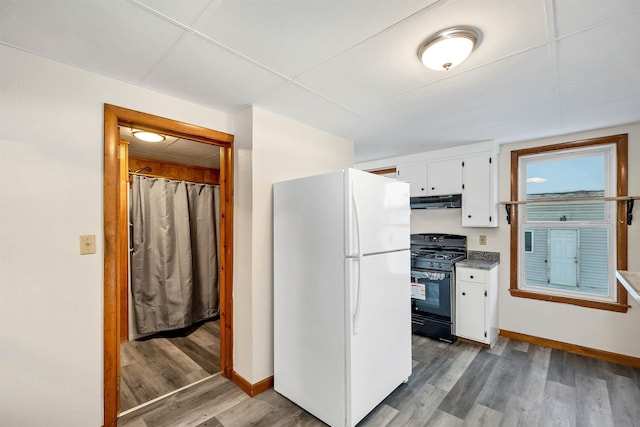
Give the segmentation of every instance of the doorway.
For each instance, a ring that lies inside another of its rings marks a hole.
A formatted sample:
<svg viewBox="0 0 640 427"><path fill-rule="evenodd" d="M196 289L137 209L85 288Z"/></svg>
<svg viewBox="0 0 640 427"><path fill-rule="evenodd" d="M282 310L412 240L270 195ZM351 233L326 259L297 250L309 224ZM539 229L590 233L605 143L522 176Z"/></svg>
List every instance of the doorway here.
<svg viewBox="0 0 640 427"><path fill-rule="evenodd" d="M577 267L578 229L549 229L549 280L551 284L575 287L578 283L577 278Z"/></svg>
<svg viewBox="0 0 640 427"><path fill-rule="evenodd" d="M126 192L122 192L123 186L128 185L128 171L122 166L126 164L126 150L120 140L119 126L152 131L171 136L212 145L220 148L220 223L219 284L220 314L219 318L220 338L220 373L230 379L233 371L232 360L232 308L233 198L233 135L169 119L105 104L104 111L104 324L104 426L116 426L120 407L120 340L124 326L121 318L120 293L128 281L127 260L128 254L127 233L128 235Z"/></svg>

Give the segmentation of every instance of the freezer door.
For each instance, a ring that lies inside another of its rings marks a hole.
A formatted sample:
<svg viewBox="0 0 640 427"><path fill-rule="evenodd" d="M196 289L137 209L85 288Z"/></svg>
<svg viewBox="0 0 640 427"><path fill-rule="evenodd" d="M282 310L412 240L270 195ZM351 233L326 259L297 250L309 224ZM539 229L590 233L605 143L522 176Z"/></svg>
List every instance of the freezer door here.
<svg viewBox="0 0 640 427"><path fill-rule="evenodd" d="M411 316L410 293L410 256L408 250L368 256L347 260L347 268L351 283L351 308L347 367L348 388L347 395L348 425L354 426L397 387L408 378L411 372Z"/></svg>
<svg viewBox="0 0 640 427"><path fill-rule="evenodd" d="M409 184L385 177L353 169L348 169L346 174L347 196L345 203L347 207L347 223L346 256L354 256L406 249L410 248L410 225Z"/></svg>

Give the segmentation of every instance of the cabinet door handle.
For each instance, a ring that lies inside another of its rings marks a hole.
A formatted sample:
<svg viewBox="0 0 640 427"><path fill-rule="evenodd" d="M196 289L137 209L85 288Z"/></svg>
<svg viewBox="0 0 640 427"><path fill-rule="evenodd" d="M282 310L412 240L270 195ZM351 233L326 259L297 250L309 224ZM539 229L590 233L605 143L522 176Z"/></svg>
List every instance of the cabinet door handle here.
<svg viewBox="0 0 640 427"><path fill-rule="evenodd" d="M464 296L467 294L464 292L462 292L462 295Z"/></svg>
<svg viewBox="0 0 640 427"><path fill-rule="evenodd" d="M470 275L470 278L472 279L475 277L472 275Z"/></svg>
<svg viewBox="0 0 640 427"><path fill-rule="evenodd" d="M431 187L431 190L435 190L435 187Z"/></svg>
<svg viewBox="0 0 640 427"><path fill-rule="evenodd" d="M424 188L421 188L421 191L424 191Z"/></svg>
<svg viewBox="0 0 640 427"><path fill-rule="evenodd" d="M468 218L471 218L473 216L469 215L468 214Z"/></svg>

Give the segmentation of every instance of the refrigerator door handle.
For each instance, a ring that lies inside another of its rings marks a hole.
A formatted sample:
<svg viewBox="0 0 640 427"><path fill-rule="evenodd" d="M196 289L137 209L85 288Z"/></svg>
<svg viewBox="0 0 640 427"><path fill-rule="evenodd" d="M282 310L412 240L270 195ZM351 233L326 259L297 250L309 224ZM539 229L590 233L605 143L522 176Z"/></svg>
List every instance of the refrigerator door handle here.
<svg viewBox="0 0 640 427"><path fill-rule="evenodd" d="M354 258L357 262L357 272L356 303L353 318L353 335L357 335L358 331L358 325L359 321L362 296L361 279L361 263L362 259L361 246L360 224L358 212L358 206L355 189L355 186L352 180L351 185L351 196L353 204L356 236L357 250L356 254Z"/></svg>
<svg viewBox="0 0 640 427"><path fill-rule="evenodd" d="M358 206L357 199L355 191L355 186L353 182L351 182L351 199L353 207L354 217L354 225L356 236L355 242L357 246L357 249L353 255L353 256L357 257L361 257L361 243L360 224L360 220L358 210Z"/></svg>
<svg viewBox="0 0 640 427"><path fill-rule="evenodd" d="M359 256L353 259L357 262L357 268L356 299L356 303L352 321L353 326L352 329L352 334L357 336L358 332L358 327L360 314L361 302L362 298L361 277L361 263L363 257Z"/></svg>

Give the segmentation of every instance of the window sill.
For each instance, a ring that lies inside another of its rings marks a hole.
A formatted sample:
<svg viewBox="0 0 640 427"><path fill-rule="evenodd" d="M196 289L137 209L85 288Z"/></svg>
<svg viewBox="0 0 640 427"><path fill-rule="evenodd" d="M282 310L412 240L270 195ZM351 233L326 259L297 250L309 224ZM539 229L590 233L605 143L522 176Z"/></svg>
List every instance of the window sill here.
<svg viewBox="0 0 640 427"><path fill-rule="evenodd" d="M528 291L513 288L508 290L513 297L525 298L551 302L563 303L585 307L624 313L628 311L629 305L610 302L597 301L547 294Z"/></svg>

